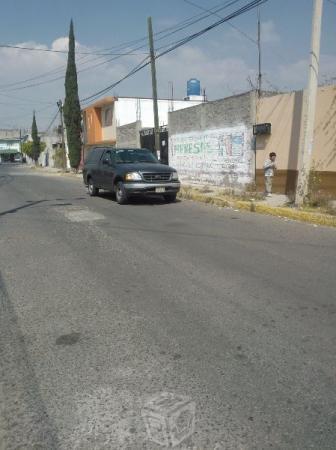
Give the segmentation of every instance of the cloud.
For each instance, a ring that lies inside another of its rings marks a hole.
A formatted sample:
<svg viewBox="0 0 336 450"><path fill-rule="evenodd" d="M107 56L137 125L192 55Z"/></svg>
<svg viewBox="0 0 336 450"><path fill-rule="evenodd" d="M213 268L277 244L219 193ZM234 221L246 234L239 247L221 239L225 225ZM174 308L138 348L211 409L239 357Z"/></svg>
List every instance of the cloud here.
<svg viewBox="0 0 336 450"><path fill-rule="evenodd" d="M33 51L10 48L0 48L0 59L2 63L0 74L0 128L13 127L29 127L33 110L37 110L37 117L40 128L46 127L56 110L56 101L60 98L64 98L64 77L66 68L67 54L39 51ZM119 79L129 71L131 67L138 63L143 57L131 55L117 60L108 64L103 64L106 60L114 58L108 56L86 55L78 54L76 59L77 63L80 96L85 96L98 90ZM64 51L68 50L68 37L59 37L51 43L50 49ZM21 47L29 47L37 49L48 49L46 45L30 41L16 44ZM77 52L96 52L97 48L84 46L76 42Z"/></svg>
<svg viewBox="0 0 336 450"><path fill-rule="evenodd" d="M275 23L271 20L269 20L261 23L261 40L262 44L267 44L276 43L280 42L280 36L276 30Z"/></svg>
<svg viewBox="0 0 336 450"><path fill-rule="evenodd" d="M63 51L67 51L68 49L69 38L67 37L61 37L52 42L51 48L52 50ZM80 46L80 45L77 41L75 45L78 49Z"/></svg>
<svg viewBox="0 0 336 450"><path fill-rule="evenodd" d="M266 74L266 79L271 79L271 85L279 90L297 90L306 88L308 80L309 68L309 58L305 59L301 59L287 64L280 64ZM322 54L320 57L319 80L320 84L335 82L336 64L336 55Z"/></svg>
<svg viewBox="0 0 336 450"><path fill-rule="evenodd" d="M202 87L206 88L211 99L219 98L249 89L247 78L249 76L254 77L255 73L254 69L249 67L243 58L235 57L224 57L220 54L208 54L206 51L196 47L186 46L179 49L175 53L164 57L158 61L158 71L162 85L167 85L168 81L175 81L177 92L180 96L186 96L186 83L188 79L196 77L201 81Z"/></svg>
<svg viewBox="0 0 336 450"><path fill-rule="evenodd" d="M247 79L256 80L257 58L255 48L247 42L245 38L234 39L231 30L225 30L220 39L209 39L205 41L194 41L157 60L158 84L159 96L166 98L169 94L168 83L173 80L176 99L185 97L187 80L194 77L199 78L208 95L211 100L242 92L251 89ZM0 59L2 63L0 74L0 128L17 126L30 127L32 111L36 109L39 128L44 130L56 112L56 101L64 96L64 79L67 55L62 53L27 51L16 49L0 48ZM84 55L80 52L98 52L97 47L87 47L76 41L77 63L80 99L104 88L121 78L146 56L142 54L132 55L112 60L115 56ZM264 86L268 88L267 81L281 90L290 89L300 89L306 86L308 71L308 60L302 58L286 64L277 59L273 62L269 59L264 59ZM151 86L150 67L143 70L111 91L111 95L151 96ZM321 58L320 81L330 80L336 72L336 56L324 54ZM280 39L271 20L263 24L263 42L276 43ZM49 49L66 51L68 47L68 37L60 36L52 42ZM33 42L23 42L16 45L44 49L49 48L44 44ZM26 89L20 89L24 86L31 86ZM23 82L14 85L18 80Z"/></svg>

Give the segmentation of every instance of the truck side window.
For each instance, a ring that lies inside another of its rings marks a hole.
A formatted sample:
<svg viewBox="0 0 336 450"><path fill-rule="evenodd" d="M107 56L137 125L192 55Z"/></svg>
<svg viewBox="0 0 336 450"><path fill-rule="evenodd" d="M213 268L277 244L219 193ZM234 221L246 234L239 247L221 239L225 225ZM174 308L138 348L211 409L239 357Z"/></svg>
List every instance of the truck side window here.
<svg viewBox="0 0 336 450"><path fill-rule="evenodd" d="M111 151L109 150L107 150L104 155L103 158L104 161L109 161L107 162L111 163Z"/></svg>

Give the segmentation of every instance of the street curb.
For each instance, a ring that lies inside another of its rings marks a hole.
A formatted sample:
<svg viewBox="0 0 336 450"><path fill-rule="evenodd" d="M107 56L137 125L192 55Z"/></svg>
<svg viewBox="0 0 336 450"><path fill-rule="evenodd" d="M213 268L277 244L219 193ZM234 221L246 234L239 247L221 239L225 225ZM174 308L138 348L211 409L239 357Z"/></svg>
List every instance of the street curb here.
<svg viewBox="0 0 336 450"><path fill-rule="evenodd" d="M82 176L82 172L77 173L69 171L65 171L61 169L50 169L42 167L29 166L31 167L28 167L32 170L36 170L47 175L65 176L66 177L68 176L76 178L81 178Z"/></svg>
<svg viewBox="0 0 336 450"><path fill-rule="evenodd" d="M319 213L310 212L288 207L272 207L253 200L250 201L236 200L232 198L227 198L215 195L204 194L190 187L184 186L178 194L179 198L200 202L221 207L225 207L248 211L266 215L271 215L276 217L299 221L313 224L314 225L320 225L332 227L336 227L336 216Z"/></svg>
<svg viewBox="0 0 336 450"><path fill-rule="evenodd" d="M261 203L252 199L250 201L242 200L237 200L233 198L228 198L215 194L212 195L203 193L190 186L186 185L181 188L177 198L195 201L220 207L237 209L281 218L319 225L331 227L336 227L336 216L319 213L310 212L288 207L273 207ZM65 172L58 168L56 172L45 168L32 166L31 169L37 170L46 174L76 178L82 178L82 173Z"/></svg>

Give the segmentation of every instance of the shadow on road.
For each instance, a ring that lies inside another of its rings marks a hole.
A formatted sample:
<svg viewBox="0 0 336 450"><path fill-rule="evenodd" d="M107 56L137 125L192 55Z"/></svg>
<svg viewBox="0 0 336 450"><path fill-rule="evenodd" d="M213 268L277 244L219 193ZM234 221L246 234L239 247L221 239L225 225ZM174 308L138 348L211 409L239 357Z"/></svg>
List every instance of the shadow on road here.
<svg viewBox="0 0 336 450"><path fill-rule="evenodd" d="M138 196L140 197L134 197L129 199L127 204L129 205L138 206L147 205L151 206L162 205L166 205L170 204L166 202L163 197L153 196L142 196L144 197ZM115 195L111 193L107 192L99 193L99 197L112 201L116 202ZM175 203L179 203L181 202L178 198Z"/></svg>
<svg viewBox="0 0 336 450"><path fill-rule="evenodd" d="M0 217L9 214L13 214L23 209L28 208L32 206L46 202L58 201L64 199L54 199L56 200L50 199L45 199L36 201L28 200L26 202L27 204L8 210L1 212L0 213ZM50 207L69 206L73 205L73 203L67 202L63 203L58 203L49 205ZM79 197L81 198L76 198L73 200L82 200L86 199L83 197Z"/></svg>

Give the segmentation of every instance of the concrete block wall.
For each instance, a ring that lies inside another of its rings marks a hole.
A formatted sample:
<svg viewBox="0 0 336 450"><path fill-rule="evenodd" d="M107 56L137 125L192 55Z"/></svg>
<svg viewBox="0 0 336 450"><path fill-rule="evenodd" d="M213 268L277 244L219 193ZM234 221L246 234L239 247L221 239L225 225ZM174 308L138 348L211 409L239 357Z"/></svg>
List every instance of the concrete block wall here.
<svg viewBox="0 0 336 450"><path fill-rule="evenodd" d="M142 127L141 121L138 121L125 125L117 127L116 140L116 146L119 147L137 148L141 147L140 142L140 131Z"/></svg>
<svg viewBox="0 0 336 450"><path fill-rule="evenodd" d="M169 113L169 163L178 170L182 180L186 182L207 183L225 187L238 188L254 181L255 152L254 150L253 125L255 121L255 93L249 92L244 94L230 97L220 100L206 103L187 109Z"/></svg>

